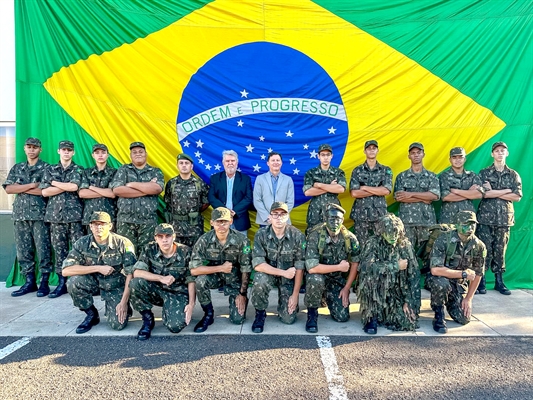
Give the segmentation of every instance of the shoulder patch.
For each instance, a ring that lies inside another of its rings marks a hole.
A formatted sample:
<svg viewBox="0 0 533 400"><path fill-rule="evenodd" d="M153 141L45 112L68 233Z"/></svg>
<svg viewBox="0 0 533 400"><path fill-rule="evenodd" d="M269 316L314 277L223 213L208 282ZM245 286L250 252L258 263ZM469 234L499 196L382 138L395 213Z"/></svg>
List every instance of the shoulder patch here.
<svg viewBox="0 0 533 400"><path fill-rule="evenodd" d="M249 254L251 250L250 246L245 246L242 251L243 251L243 254Z"/></svg>
<svg viewBox="0 0 533 400"><path fill-rule="evenodd" d="M125 248L125 251L128 253L134 253L134 248L133 244L127 244Z"/></svg>
<svg viewBox="0 0 533 400"><path fill-rule="evenodd" d="M307 242L305 241L303 241L302 244L302 249L304 249L305 250L307 246Z"/></svg>

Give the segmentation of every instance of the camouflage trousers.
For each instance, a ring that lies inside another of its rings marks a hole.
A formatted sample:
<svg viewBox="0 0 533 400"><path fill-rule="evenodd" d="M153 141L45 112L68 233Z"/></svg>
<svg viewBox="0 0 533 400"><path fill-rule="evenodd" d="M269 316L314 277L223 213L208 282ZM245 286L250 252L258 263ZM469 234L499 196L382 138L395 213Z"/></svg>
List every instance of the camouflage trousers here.
<svg viewBox="0 0 533 400"><path fill-rule="evenodd" d="M21 270L21 274L25 276L29 273L35 272L35 256L36 252L39 262L39 269L41 273L51 273L53 267L51 257L51 248L49 224L41 220L35 221L14 221L14 236L16 248L17 258Z"/></svg>
<svg viewBox="0 0 533 400"><path fill-rule="evenodd" d="M151 310L154 305L162 307L162 318L164 326L170 331L174 333L179 333L182 329L186 327L185 307L188 303L188 295L173 291L165 290L158 284L142 278L133 278L130 282L129 286L131 290L130 300L133 308L139 312L147 310Z"/></svg>
<svg viewBox="0 0 533 400"><path fill-rule="evenodd" d="M366 242L369 237L375 234L378 223L377 221L354 221L354 233L359 242L360 246L361 246Z"/></svg>
<svg viewBox="0 0 533 400"><path fill-rule="evenodd" d="M304 304L309 308L320 308L323 294L325 293L326 302L330 312L331 317L338 322L346 322L349 318L349 307L344 307L341 298L339 298L340 291L343 289L346 282L344 278L338 278L334 279L327 274L312 274L308 273L306 279L306 293L304 299Z"/></svg>
<svg viewBox="0 0 533 400"><path fill-rule="evenodd" d="M241 283L241 277L233 273L215 273L217 274L200 275L195 277L196 291L197 297L201 305L206 305L211 303L211 296L210 289L216 289L223 286L224 288L224 295L229 297L229 313L230 321L235 324L241 324L244 322L246 314L246 309L243 315L239 315L235 301L236 297L239 293Z"/></svg>
<svg viewBox="0 0 533 400"><path fill-rule="evenodd" d="M289 297L293 294L294 286L294 280L290 280L285 278L275 276L259 272L255 272L251 294L251 302L256 310L266 310L269 303L268 298L270 292L274 286L278 286L278 308L277 306L278 315L281 321L286 324L293 324L296 320L297 314L299 310L297 306L296 310L289 315L288 310Z"/></svg>
<svg viewBox="0 0 533 400"><path fill-rule="evenodd" d="M118 320L116 313L116 308L122 299L125 286L126 277L121 274L113 274L110 276L104 276L100 274L90 274L86 275L79 275L70 277L67 281L67 288L75 306L83 310L87 309L93 305L94 301L93 297L100 294L105 303L105 314L107 318L108 325L115 330L122 330L127 326L128 320L121 324Z"/></svg>
<svg viewBox="0 0 533 400"><path fill-rule="evenodd" d="M50 226L51 242L55 255L55 272L59 275L61 274L63 262L67 256L69 251L69 245L75 242L83 236L83 228L81 222L62 223L51 223Z"/></svg>
<svg viewBox="0 0 533 400"><path fill-rule="evenodd" d="M493 273L503 273L506 271L505 260L505 255L510 237L510 227L506 226L499 226L483 225L479 224L477 228L476 235L485 245L487 250L487 255L485 265L486 270L490 268Z"/></svg>
<svg viewBox="0 0 533 400"><path fill-rule="evenodd" d="M428 226L410 226L406 225L405 228L406 235L410 242L413 247L416 255L422 243L428 240L430 235L429 228Z"/></svg>
<svg viewBox="0 0 533 400"><path fill-rule="evenodd" d="M119 221L117 224L117 234L124 236L129 239L133 244L135 248L135 253L138 257L140 255L146 245L150 242L154 240L154 234L156 225L157 227L157 223L155 220L153 223L145 224L137 224Z"/></svg>
<svg viewBox="0 0 533 400"><path fill-rule="evenodd" d="M456 322L462 325L467 325L471 320L465 316L461 307L463 295L467 292L468 288L466 284L462 284L456 279L450 279L440 276L436 276L430 275L427 281L431 294L431 306L434 311L436 307L445 306L451 318Z"/></svg>

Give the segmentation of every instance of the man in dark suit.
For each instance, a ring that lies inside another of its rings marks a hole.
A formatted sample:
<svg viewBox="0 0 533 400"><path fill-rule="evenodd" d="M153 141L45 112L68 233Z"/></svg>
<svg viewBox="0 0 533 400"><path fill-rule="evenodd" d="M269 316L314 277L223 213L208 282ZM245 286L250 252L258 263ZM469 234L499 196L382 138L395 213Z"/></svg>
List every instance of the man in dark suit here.
<svg viewBox="0 0 533 400"><path fill-rule="evenodd" d="M246 236L248 230L251 226L250 219L248 211L253 201L251 180L249 176L237 171L238 165L238 156L236 152L232 150L226 150L222 152L224 171L211 176L210 181L208 197L210 205L214 208L223 207L228 208L231 212L233 220L232 227Z"/></svg>

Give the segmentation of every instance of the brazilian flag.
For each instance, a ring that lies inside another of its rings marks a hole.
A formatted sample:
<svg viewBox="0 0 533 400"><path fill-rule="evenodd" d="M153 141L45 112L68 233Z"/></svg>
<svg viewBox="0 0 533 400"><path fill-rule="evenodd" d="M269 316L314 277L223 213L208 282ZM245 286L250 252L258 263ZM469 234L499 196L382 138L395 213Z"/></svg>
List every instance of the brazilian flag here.
<svg viewBox="0 0 533 400"><path fill-rule="evenodd" d="M523 176L524 198L516 206L516 221L508 250L506 282L512 287L533 287L533 269L527 260L533 258L531 203L533 196L532 161L533 153L532 10L528 2L455 0L450 2L389 0L213 0L79 0L15 1L17 97L17 159L24 160L22 141L31 135L43 140L43 159L57 163L57 143L66 138L76 143L75 163L91 166L90 147L97 142L107 143L115 166L129 162L129 142L142 141L147 145L148 162L162 169L167 180L176 175L175 156L183 151L195 158L194 171L204 180L221 169L221 151L233 149L239 154L239 168L253 178L267 171L266 158L272 150L284 155L282 171L294 179L297 203L291 217L296 226L303 229L308 201L301 191L305 172L318 164L317 146L327 142L334 148L332 164L343 169L347 175L364 160L363 145L366 140L379 140L379 162L392 167L394 175L409 167L407 145L418 140L425 145L424 167L438 173L449 167L449 148L463 146L468 153L466 168L477 172L492 163L491 144L503 140L509 145L508 164ZM349 210L352 200L346 192L340 201Z"/></svg>

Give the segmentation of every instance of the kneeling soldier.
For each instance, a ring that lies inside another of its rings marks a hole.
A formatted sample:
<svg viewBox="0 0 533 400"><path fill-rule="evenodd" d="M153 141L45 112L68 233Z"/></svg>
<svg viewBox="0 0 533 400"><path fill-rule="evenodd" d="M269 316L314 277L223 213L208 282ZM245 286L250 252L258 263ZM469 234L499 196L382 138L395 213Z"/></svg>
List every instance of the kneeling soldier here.
<svg viewBox="0 0 533 400"><path fill-rule="evenodd" d="M235 324L242 324L245 318L246 309L248 300L247 291L251 269L251 256L250 243L247 237L230 227L233 221L230 210L223 207L219 207L213 210L210 223L214 229L200 237L193 248L190 265L191 275L195 277L197 297L204 311L204 316L194 328L194 332L204 332L214 321L214 312L211 298L210 289L215 289L223 286L225 295L229 297L229 320Z"/></svg>
<svg viewBox="0 0 533 400"><path fill-rule="evenodd" d="M178 333L190 322L195 302L195 287L194 280L189 271L189 263L191 250L188 246L174 242L176 237L173 227L169 224L164 223L158 225L155 229L155 241L148 244L133 268L133 278L130 283L132 307L142 315L143 324L136 337L140 340L146 340L150 338L151 332L154 327L154 316L151 310L154 305L162 307L162 317L163 323L172 333Z"/></svg>
<svg viewBox="0 0 533 400"><path fill-rule="evenodd" d="M476 215L471 211L459 211L456 216L456 225L457 229L440 235L436 240L432 249L430 263L431 275L428 279L428 284L431 294L431 306L435 313L435 317L433 321L433 328L436 332L443 333L448 332L444 318L444 305L453 320L462 325L469 323L472 311L472 299L483 275L486 253L486 247L474 234L477 222Z"/></svg>
<svg viewBox="0 0 533 400"><path fill-rule="evenodd" d="M251 330L256 333L262 333L268 305L269 292L274 286L278 286L278 316L283 323L290 324L295 323L298 310L299 292L303 277L305 237L298 229L288 224L289 215L287 203L274 202L270 209L270 218L271 224L259 230L255 236L252 257L252 263L255 273L251 295L251 301L256 310L256 316Z"/></svg>
<svg viewBox="0 0 533 400"><path fill-rule="evenodd" d="M67 257L63 262L62 274L66 277L71 277L67 282L68 291L72 298L74 305L87 314L86 319L76 328L76 333L80 334L88 331L100 322L98 312L93 303L93 296L100 294L105 303L105 313L108 323L112 329L121 330L126 326L132 310L129 306L129 290L128 285L132 277L131 270L136 261L133 245L129 239L111 232L112 227L111 218L108 213L99 211L92 214L89 227L92 233L82 237L74 243L72 248Z"/></svg>

